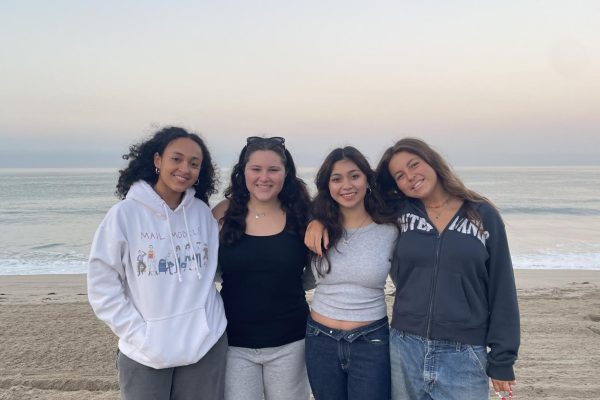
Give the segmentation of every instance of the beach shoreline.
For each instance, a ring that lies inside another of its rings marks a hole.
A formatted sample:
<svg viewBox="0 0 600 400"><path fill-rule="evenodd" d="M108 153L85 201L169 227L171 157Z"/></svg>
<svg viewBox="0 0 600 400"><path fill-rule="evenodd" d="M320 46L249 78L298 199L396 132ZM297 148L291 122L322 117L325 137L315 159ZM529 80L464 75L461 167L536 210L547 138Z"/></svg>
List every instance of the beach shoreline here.
<svg viewBox="0 0 600 400"><path fill-rule="evenodd" d="M53 400L64 399L119 399L114 361L117 339L104 324L96 319L87 301L85 274L72 275L6 275L0 277L0 344L0 400L25 399ZM600 270L537 270L515 270L522 320L522 344L516 369L517 381L514 399L600 399L600 383L596 378L596 371L600 370ZM390 308L394 296L388 295L386 299Z"/></svg>

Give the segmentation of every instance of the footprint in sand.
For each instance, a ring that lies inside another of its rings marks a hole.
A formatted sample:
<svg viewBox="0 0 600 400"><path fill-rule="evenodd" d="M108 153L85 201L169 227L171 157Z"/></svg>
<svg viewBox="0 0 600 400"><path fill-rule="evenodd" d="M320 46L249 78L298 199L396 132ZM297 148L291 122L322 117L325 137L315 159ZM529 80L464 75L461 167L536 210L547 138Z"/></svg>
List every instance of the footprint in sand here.
<svg viewBox="0 0 600 400"><path fill-rule="evenodd" d="M600 315L596 314L597 315L591 314L589 314L584 318L590 320L594 322L599 322L600 320Z"/></svg>

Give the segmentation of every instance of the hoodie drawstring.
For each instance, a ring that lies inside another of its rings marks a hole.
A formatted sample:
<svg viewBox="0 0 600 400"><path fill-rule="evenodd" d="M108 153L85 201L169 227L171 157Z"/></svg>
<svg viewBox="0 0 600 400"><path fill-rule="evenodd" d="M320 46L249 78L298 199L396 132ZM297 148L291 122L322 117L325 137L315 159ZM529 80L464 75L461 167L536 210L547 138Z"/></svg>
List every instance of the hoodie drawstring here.
<svg viewBox="0 0 600 400"><path fill-rule="evenodd" d="M172 253L175 259L176 268L177 270L178 280L181 284L182 280L180 269L181 271L179 260L176 253L173 238L169 216L169 210L166 205L167 204L163 203L163 207L167 221L167 222L169 229L169 236L172 249ZM187 226L187 221L186 224Z"/></svg>
<svg viewBox="0 0 600 400"><path fill-rule="evenodd" d="M184 221L187 233L188 244L190 245L190 249L194 250L193 244L191 242L191 236L188 224L185 207L184 204L182 207L184 219ZM200 271L200 266L198 262L197 258L194 251L192 258L196 267L196 273L199 280L203 277Z"/></svg>

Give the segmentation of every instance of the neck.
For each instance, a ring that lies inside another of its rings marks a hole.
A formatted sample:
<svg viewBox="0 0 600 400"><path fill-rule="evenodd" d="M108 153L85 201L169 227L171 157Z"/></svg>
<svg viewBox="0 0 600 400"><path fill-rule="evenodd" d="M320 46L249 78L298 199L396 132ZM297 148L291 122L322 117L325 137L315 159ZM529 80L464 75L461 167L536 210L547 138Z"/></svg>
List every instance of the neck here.
<svg viewBox="0 0 600 400"><path fill-rule="evenodd" d="M153 187L154 190L169 207L174 210L178 207L181 202L183 195L183 193L172 192L164 190L157 185Z"/></svg>
<svg viewBox="0 0 600 400"><path fill-rule="evenodd" d="M449 201L452 196L440 187L428 196L422 199L423 204L428 208L434 208L439 207L443 205Z"/></svg>
<svg viewBox="0 0 600 400"><path fill-rule="evenodd" d="M261 201L251 198L250 199L247 204L249 210L252 210L253 212L264 213L272 212L281 209L281 204L278 199L274 199L270 201Z"/></svg>
<svg viewBox="0 0 600 400"><path fill-rule="evenodd" d="M370 217L363 205L362 207L354 209L340 209L343 217L343 222L344 228L349 229L357 228L364 225Z"/></svg>

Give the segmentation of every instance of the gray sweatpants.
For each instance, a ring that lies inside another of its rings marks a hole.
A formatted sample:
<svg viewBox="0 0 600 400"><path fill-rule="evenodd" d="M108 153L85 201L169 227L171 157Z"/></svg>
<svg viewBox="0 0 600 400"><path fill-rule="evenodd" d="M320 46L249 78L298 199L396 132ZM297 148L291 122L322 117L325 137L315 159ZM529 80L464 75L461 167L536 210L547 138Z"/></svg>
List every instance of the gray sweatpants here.
<svg viewBox="0 0 600 400"><path fill-rule="evenodd" d="M121 399L126 400L223 400L224 396L227 344L227 337L225 332L207 354L195 364L171 368L155 369L136 362L119 352L117 362Z"/></svg>
<svg viewBox="0 0 600 400"><path fill-rule="evenodd" d="M304 339L278 347L254 349L230 346L227 355L227 366L225 396L225 400L308 400L310 395L310 388L307 375L304 352L305 344Z"/></svg>

